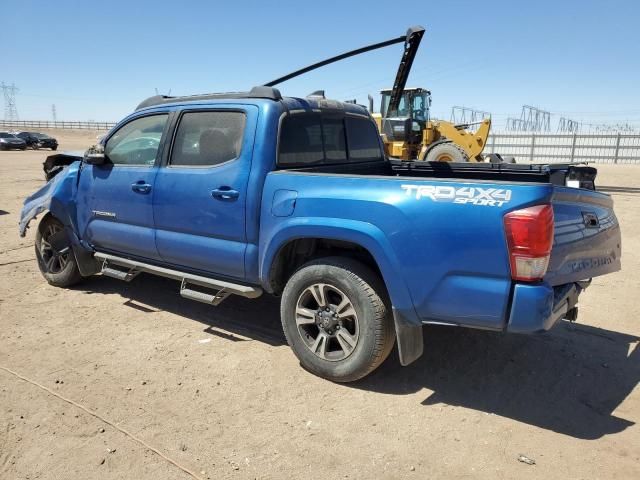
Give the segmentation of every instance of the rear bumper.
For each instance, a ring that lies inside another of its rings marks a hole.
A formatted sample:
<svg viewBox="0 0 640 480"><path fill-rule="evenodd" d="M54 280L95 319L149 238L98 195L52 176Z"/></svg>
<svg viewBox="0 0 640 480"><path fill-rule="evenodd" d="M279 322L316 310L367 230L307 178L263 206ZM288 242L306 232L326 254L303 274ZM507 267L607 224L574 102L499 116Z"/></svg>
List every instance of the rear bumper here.
<svg viewBox="0 0 640 480"><path fill-rule="evenodd" d="M579 282L553 287L545 283L533 284L516 284L514 288L512 303L506 331L517 333L534 333L549 330L559 320L565 317L570 310L576 306L580 294L590 282Z"/></svg>

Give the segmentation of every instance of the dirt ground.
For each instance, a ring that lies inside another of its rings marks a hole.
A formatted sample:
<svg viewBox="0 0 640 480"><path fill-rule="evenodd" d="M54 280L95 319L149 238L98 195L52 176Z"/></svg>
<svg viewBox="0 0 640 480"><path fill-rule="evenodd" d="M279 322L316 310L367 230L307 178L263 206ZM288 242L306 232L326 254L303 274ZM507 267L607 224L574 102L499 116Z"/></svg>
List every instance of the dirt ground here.
<svg viewBox="0 0 640 480"><path fill-rule="evenodd" d="M303 370L286 344L279 325L278 300L267 297L252 301L233 297L215 308L180 298L177 282L143 275L128 284L97 276L68 291L49 286L39 274L33 252L34 227L23 240L16 233L23 199L44 183L41 165L48 152L0 152L0 479L188 479L190 475L104 421L5 370L9 369L98 414L202 478L220 479L347 478L625 479L640 478L640 392L636 387L640 376L639 322L640 262L640 166L600 166L599 188L613 195L623 232L623 272L596 279L581 299L578 324L562 323L545 336L518 336L443 327L424 328L425 355L413 365L402 368L394 355L373 375L352 385L338 385L315 377ZM98 132L57 132L62 150L84 148L93 142ZM534 466L518 460L519 454L535 460Z"/></svg>

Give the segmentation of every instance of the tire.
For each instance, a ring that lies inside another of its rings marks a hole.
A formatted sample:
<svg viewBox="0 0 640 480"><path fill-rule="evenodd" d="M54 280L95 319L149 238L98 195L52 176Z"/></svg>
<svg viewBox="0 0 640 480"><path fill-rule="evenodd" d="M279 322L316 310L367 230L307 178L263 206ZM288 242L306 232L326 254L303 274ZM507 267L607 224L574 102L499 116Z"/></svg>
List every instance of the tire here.
<svg viewBox="0 0 640 480"><path fill-rule="evenodd" d="M281 317L283 329L288 343L304 368L321 377L337 382L351 382L363 378L377 368L389 355L395 342L395 331L384 285L379 276L359 262L341 257L325 257L305 264L294 273L285 286L281 302ZM318 298L324 299L325 308L321 310Z"/></svg>
<svg viewBox="0 0 640 480"><path fill-rule="evenodd" d="M435 146L429 150L426 156L426 161L435 162L448 162L461 163L468 162L469 159L465 151L453 143L442 143Z"/></svg>
<svg viewBox="0 0 640 480"><path fill-rule="evenodd" d="M56 151L58 147L56 145L55 147L51 147L51 149L52 151Z"/></svg>
<svg viewBox="0 0 640 480"><path fill-rule="evenodd" d="M76 262L76 260L70 245L66 248L66 252L56 251L52 248L49 241L52 235L64 230L63 224L50 214L40 221L36 234L35 249L38 266L41 273L48 283L57 287L69 287L79 282L82 278Z"/></svg>

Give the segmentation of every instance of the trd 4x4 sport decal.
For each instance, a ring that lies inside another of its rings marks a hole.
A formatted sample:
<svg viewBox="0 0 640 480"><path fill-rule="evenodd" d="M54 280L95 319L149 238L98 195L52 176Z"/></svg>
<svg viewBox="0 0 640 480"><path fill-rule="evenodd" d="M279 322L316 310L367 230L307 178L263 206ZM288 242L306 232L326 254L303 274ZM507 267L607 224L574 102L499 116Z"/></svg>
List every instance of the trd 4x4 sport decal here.
<svg viewBox="0 0 640 480"><path fill-rule="evenodd" d="M413 196L417 199L427 198L437 202L444 202L460 204L469 204L481 206L491 206L500 207L509 202L513 191L506 189L487 188L475 187L463 187L424 185L401 185L407 196Z"/></svg>

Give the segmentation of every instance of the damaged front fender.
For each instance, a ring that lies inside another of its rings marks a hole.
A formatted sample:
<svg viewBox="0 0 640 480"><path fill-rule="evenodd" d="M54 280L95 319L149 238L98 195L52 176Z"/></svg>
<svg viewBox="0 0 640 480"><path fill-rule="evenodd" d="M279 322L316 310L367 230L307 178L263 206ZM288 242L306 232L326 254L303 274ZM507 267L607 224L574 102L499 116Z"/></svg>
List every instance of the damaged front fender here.
<svg viewBox="0 0 640 480"><path fill-rule="evenodd" d="M40 189L26 199L21 214L19 229L20 236L24 237L30 222L41 213L49 212L64 224L64 230L76 260L77 265L81 275L88 276L98 272L100 268L93 255L93 251L89 246L83 245L80 239L77 223L76 197L79 173L81 169L81 163L76 161L63 169L52 179Z"/></svg>
<svg viewBox="0 0 640 480"><path fill-rule="evenodd" d="M22 210L19 225L19 232L21 237L25 236L29 223L41 213L49 211L57 218L68 228L77 233L75 197L77 189L77 181L80 169L80 162L74 162L59 173L50 181L41 188L26 199Z"/></svg>

